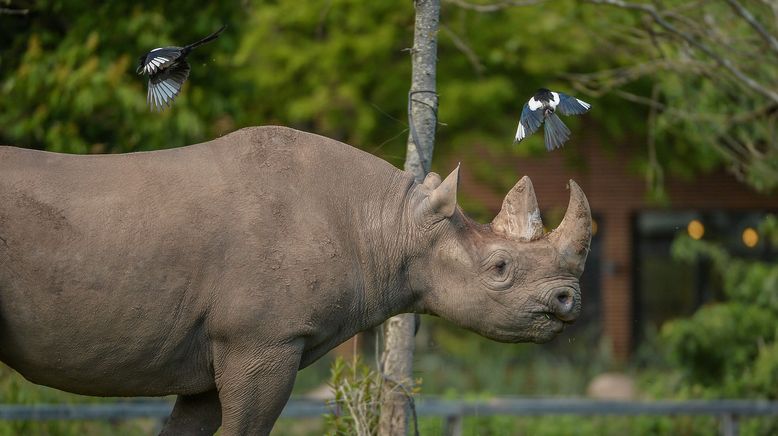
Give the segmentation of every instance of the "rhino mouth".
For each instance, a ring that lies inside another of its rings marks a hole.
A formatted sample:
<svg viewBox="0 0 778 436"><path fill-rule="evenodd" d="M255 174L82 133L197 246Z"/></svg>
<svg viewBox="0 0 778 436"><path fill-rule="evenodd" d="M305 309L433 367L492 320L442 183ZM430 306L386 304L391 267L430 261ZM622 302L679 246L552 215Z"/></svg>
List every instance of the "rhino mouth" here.
<svg viewBox="0 0 778 436"><path fill-rule="evenodd" d="M538 311L533 311L534 316L542 321L541 322L547 323L554 333L558 333L564 330L566 326L574 323L575 319L566 319L562 318L552 311L548 310L542 310Z"/></svg>

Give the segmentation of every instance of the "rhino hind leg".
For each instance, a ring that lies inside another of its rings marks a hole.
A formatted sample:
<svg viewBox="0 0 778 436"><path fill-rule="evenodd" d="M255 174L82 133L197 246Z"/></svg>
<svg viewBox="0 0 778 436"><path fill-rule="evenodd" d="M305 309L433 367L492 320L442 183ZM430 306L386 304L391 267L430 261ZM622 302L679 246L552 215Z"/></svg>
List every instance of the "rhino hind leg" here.
<svg viewBox="0 0 778 436"><path fill-rule="evenodd" d="M175 405L170 417L165 424L159 436L170 436L177 435L190 436L213 435L217 430L221 422L221 405L219 400L217 391L214 389L204 393L192 395L178 395Z"/></svg>

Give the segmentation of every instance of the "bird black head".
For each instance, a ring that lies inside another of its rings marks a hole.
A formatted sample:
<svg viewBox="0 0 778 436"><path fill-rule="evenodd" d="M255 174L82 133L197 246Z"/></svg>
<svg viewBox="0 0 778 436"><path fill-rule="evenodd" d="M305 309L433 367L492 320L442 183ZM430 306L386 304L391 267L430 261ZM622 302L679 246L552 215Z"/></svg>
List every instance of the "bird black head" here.
<svg viewBox="0 0 778 436"><path fill-rule="evenodd" d="M534 97L536 101L543 101L547 102L553 100L553 96L551 91L549 89L543 88L539 88Z"/></svg>

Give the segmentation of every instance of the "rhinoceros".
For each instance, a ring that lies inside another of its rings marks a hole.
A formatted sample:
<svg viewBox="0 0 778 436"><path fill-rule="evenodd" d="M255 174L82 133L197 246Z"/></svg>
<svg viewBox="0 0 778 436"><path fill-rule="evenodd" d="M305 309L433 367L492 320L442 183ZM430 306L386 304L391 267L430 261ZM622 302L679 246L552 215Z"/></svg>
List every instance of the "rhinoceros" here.
<svg viewBox="0 0 778 436"><path fill-rule="evenodd" d="M469 219L457 205L458 168L444 179L431 172L421 184L383 160L334 140L284 127L246 128L209 142L169 150L112 155L69 155L0 146L0 360L33 382L71 392L95 396L178 396L162 434L212 434L221 426L223 435L268 434L288 399L297 372L357 332L376 326L395 314L411 312L437 315L499 342L548 342L579 315L581 299L579 282L591 238L591 211L582 190L571 180L567 214L557 229L545 234L531 181L525 176L509 192L497 217L486 226Z"/></svg>

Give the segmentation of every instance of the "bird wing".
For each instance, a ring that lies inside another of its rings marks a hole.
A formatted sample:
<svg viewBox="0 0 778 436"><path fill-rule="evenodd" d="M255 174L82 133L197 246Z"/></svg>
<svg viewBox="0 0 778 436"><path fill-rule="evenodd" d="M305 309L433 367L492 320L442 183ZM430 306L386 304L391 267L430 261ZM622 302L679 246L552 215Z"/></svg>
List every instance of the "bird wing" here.
<svg viewBox="0 0 778 436"><path fill-rule="evenodd" d="M529 103L526 103L523 108L521 115L514 142L518 142L531 135L539 128L543 121L543 109L540 107L534 110L529 107Z"/></svg>
<svg viewBox="0 0 778 436"><path fill-rule="evenodd" d="M149 86L147 96L147 101L151 109L163 110L164 105L169 106L172 101L179 93L190 72L190 66L184 59L175 63L168 68L149 78Z"/></svg>
<svg viewBox="0 0 778 436"><path fill-rule="evenodd" d="M556 109L560 111L563 115L578 115L583 114L589 111L592 105L581 100L571 96L562 93L558 93L559 97L559 102Z"/></svg>
<svg viewBox="0 0 778 436"><path fill-rule="evenodd" d="M138 67L139 73L144 73L150 76L172 65L181 55L181 48L177 47L165 47L163 48L156 48L149 52L146 56L141 58L139 68Z"/></svg>

